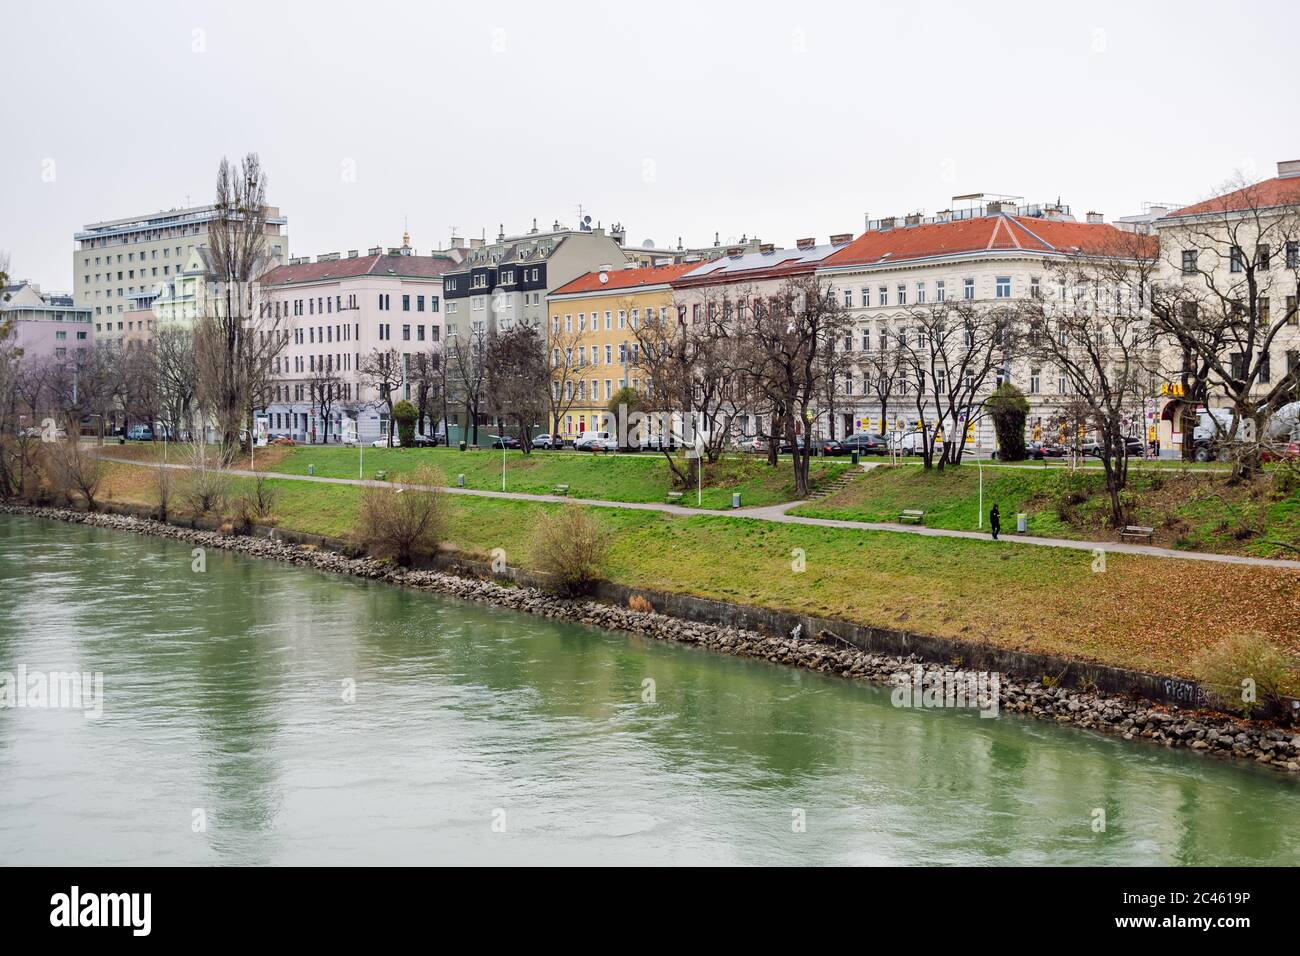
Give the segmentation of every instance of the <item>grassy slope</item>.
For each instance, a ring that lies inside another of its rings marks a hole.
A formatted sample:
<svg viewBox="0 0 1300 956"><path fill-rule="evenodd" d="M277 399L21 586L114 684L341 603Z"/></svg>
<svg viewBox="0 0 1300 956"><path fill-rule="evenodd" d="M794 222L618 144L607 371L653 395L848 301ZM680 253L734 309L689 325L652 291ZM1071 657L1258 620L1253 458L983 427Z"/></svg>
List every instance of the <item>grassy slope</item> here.
<svg viewBox="0 0 1300 956"><path fill-rule="evenodd" d="M1279 494L1270 475L1251 487L1229 488L1225 476L1198 469L1177 470L1132 466L1129 486L1138 495L1135 522L1155 528L1155 544L1189 550L1277 557L1295 556L1265 539L1276 538L1300 542L1300 493ZM976 529L979 509L979 471L969 464L942 472L911 466L874 469L836 494L793 510L793 514L866 521L896 521L901 510L916 507L926 511L925 524L938 528ZM995 502L999 505L1005 527L1013 528L1017 511L1029 514L1029 532L1038 535L1090 540L1117 540L1106 521L1108 504L1103 474L1097 471L1070 472L1061 468L984 468L984 514ZM1268 528L1267 535L1236 536L1241 523ZM1082 498L1058 513L1058 501Z"/></svg>
<svg viewBox="0 0 1300 956"><path fill-rule="evenodd" d="M535 452L530 455L506 451L506 491L550 495L557 484L568 484L570 497L629 502L662 502L673 485L671 472L662 454L599 455L571 452ZM364 478L385 470L390 480L398 480L421 465L432 465L451 483L464 473L466 488L502 490L502 452L486 450L460 452L454 449L380 449L364 448ZM732 492L740 492L744 506L770 505L795 499L791 464L786 458L774 469L755 456L730 456L706 468L701 505L706 508L730 508ZM256 456L257 469L306 476L310 464L318 477L359 478L360 457L356 448L317 446L261 449ZM140 443L107 447L106 455L153 461L161 454L159 447ZM831 481L850 467L846 461L813 461L810 470L815 483ZM187 461L188 450L173 446L168 455L170 461ZM695 506L698 501L693 488L683 489L682 505ZM244 457L235 467L248 468L248 460Z"/></svg>
<svg viewBox="0 0 1300 956"><path fill-rule="evenodd" d="M1168 673L1186 674L1189 658L1199 649L1241 630L1260 630L1300 657L1300 573L1129 556L1109 556L1105 573L1093 573L1091 553L982 542L764 523L708 516L688 517L597 508L592 511L611 532L612 549L607 576L621 583L827 616L1039 652L1060 654ZM449 542L459 549L486 556L495 547L505 547L510 563L528 567L527 530L558 505L451 496ZM274 479L279 496L276 511L281 527L331 535L347 535L356 523L359 489ZM144 504L154 500L149 471L120 465L110 467L112 497ZM793 573L791 551L798 547L806 551L806 572Z"/></svg>

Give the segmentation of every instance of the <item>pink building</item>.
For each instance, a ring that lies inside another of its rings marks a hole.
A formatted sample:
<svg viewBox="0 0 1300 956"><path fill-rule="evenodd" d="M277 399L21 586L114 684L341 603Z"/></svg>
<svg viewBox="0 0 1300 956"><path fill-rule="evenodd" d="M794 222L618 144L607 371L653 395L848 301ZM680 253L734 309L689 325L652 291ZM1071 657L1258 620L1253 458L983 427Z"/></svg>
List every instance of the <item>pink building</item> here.
<svg viewBox="0 0 1300 956"><path fill-rule="evenodd" d="M42 293L39 286L23 280L4 289L6 299L0 305L6 319L13 322L16 330L16 345L23 350L25 357L48 358L73 361L88 355L93 343L91 309L75 307L72 295L65 293Z"/></svg>
<svg viewBox="0 0 1300 956"><path fill-rule="evenodd" d="M361 441L371 441L387 433L387 410L374 389L364 389L358 372L371 352L396 350L401 357L403 380L395 397L413 399L411 371L418 354L439 351L445 339L442 274L457 267L463 254L458 250L417 256L407 243L387 252L373 247L366 256L352 250L345 258L331 253L311 259L294 259L268 273L262 281L262 308L268 322L289 335L288 343L276 359L272 402L265 408L271 435L309 442L342 441L345 419L355 420ZM338 391L329 415L328 429L312 396L312 382L321 383L322 370Z"/></svg>

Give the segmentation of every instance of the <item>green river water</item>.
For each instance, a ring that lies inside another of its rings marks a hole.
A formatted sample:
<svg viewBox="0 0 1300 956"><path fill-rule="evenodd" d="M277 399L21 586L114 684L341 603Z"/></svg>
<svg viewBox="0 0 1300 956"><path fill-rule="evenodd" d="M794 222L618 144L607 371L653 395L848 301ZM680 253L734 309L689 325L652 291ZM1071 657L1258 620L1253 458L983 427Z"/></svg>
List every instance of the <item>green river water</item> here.
<svg viewBox="0 0 1300 956"><path fill-rule="evenodd" d="M987 720L970 711L895 709L887 689L213 551L199 574L185 543L0 515L0 673L102 672L104 713L95 719L74 708L0 708L0 860L7 864L382 864L497 863L1298 864L1300 854L1300 782L1272 772L1008 715ZM647 678L654 681L654 702L642 700ZM1105 813L1105 832L1093 831L1098 809Z"/></svg>

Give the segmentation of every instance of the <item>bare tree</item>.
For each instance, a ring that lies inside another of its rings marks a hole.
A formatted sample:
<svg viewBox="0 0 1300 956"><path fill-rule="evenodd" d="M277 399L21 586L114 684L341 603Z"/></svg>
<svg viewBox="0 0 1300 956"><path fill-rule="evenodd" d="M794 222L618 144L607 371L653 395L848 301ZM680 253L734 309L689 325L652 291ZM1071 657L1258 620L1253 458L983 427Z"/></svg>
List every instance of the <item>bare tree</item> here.
<svg viewBox="0 0 1300 956"><path fill-rule="evenodd" d="M483 328L471 327L467 335L450 336L446 348L453 391L464 408L467 418L467 428L472 430L471 445L477 445L479 421L484 401L484 387L486 376L486 333Z"/></svg>
<svg viewBox="0 0 1300 956"><path fill-rule="evenodd" d="M1026 353L1034 360L1054 365L1101 435L1101 461L1106 478L1112 526L1122 527L1129 519L1121 498L1127 485L1128 468L1127 435L1135 420L1142 424L1143 403L1150 394L1159 363L1155 329L1145 309L1157 260L1154 245L1144 236L1124 234L1106 254L1074 255L1053 267L1054 285L1065 294L1054 303L1040 298L1029 303Z"/></svg>
<svg viewBox="0 0 1300 956"><path fill-rule="evenodd" d="M334 408L340 399L341 389L341 380L334 368L332 356L326 355L315 361L307 382L308 396L319 419L322 423L322 442L328 444Z"/></svg>
<svg viewBox="0 0 1300 956"><path fill-rule="evenodd" d="M546 392L548 423L553 435L560 435L562 420L573 407L577 399L577 365L574 355L580 334L570 329L564 329L557 316L553 322L547 345L549 349L550 379Z"/></svg>
<svg viewBox="0 0 1300 956"><path fill-rule="evenodd" d="M1270 416L1293 398L1300 383L1300 362L1280 373L1273 366L1273 348L1285 326L1294 322L1294 304L1300 282L1300 202L1280 202L1261 184L1248 184L1238 179L1161 230L1161 252L1168 277L1152 298L1152 311L1158 326L1180 348L1183 378L1196 371L1198 389L1184 399L1222 397L1232 412L1232 419L1220 430L1219 449L1233 458L1233 481L1254 476L1260 465L1260 442ZM1185 418L1184 444L1193 440ZM1273 308L1287 300L1291 308Z"/></svg>
<svg viewBox="0 0 1300 956"><path fill-rule="evenodd" d="M548 409L547 385L550 377L543 338L539 329L527 323L516 323L506 330L489 335L485 360L488 403L493 415L514 425L518 431L522 452L531 453L533 427L546 416Z"/></svg>
<svg viewBox="0 0 1300 956"><path fill-rule="evenodd" d="M237 170L224 157L218 170L214 218L209 227L208 250L210 289L196 327L196 352L200 374L200 393L217 425L224 460L228 461L245 442L252 442L254 410L265 402L271 386L273 361L288 341L280 319L268 308L259 308L259 277L274 264L266 254L266 177L256 153L246 155Z"/></svg>
<svg viewBox="0 0 1300 956"><path fill-rule="evenodd" d="M434 346L413 356L411 375L417 413L417 429L421 434L432 435L436 430L426 426L426 422L437 421L435 409L439 410L445 423L446 371L440 346Z"/></svg>
<svg viewBox="0 0 1300 956"><path fill-rule="evenodd" d="M754 356L749 365L753 376L788 412L788 436L792 444L796 496L805 498L811 491L810 462L813 451L812 429L817 398L824 388L824 379L835 367L833 355L835 343L843 339L850 323L834 288L811 275L788 279L776 295L750 309L741 338Z"/></svg>
<svg viewBox="0 0 1300 956"><path fill-rule="evenodd" d="M397 350L391 348L386 350L375 349L362 359L359 368L359 388L374 391L376 404L386 409L388 425L386 436L391 447L393 441L395 393L401 385L404 379L401 357Z"/></svg>
<svg viewBox="0 0 1300 956"><path fill-rule="evenodd" d="M170 324L159 328L155 341L157 355L161 418L169 433L179 439L189 428L192 422L197 393L198 374L195 355L194 335L191 329Z"/></svg>

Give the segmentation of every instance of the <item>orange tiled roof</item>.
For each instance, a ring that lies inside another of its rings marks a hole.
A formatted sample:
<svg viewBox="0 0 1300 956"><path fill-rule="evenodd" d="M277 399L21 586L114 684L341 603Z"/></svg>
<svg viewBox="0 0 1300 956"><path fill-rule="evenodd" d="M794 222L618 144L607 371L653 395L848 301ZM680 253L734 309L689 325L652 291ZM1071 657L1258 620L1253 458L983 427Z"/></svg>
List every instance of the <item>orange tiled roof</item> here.
<svg viewBox="0 0 1300 956"><path fill-rule="evenodd" d="M897 227L889 230L867 232L824 261L823 266L871 265L993 250L1002 251L1022 250L1042 254L1066 254L1079 252L1100 255L1126 251L1154 254L1154 240L1125 232L1111 225L1074 222L999 214L958 221Z"/></svg>
<svg viewBox="0 0 1300 956"><path fill-rule="evenodd" d="M593 271L578 277L551 293L557 295L590 292L605 292L630 289L666 283L700 266L702 262L694 261L631 269L613 269L603 272ZM599 278L603 274L608 278L603 284Z"/></svg>
<svg viewBox="0 0 1300 956"><path fill-rule="evenodd" d="M1300 176L1278 177L1250 185L1172 212L1166 218L1212 213L1228 212L1252 208L1259 209L1300 203Z"/></svg>
<svg viewBox="0 0 1300 956"><path fill-rule="evenodd" d="M456 260L446 256L411 256L379 254L321 262L302 263L279 266L262 278L262 285L285 285L295 283L357 277L366 275L381 276L393 275L412 278L434 278L457 267Z"/></svg>

